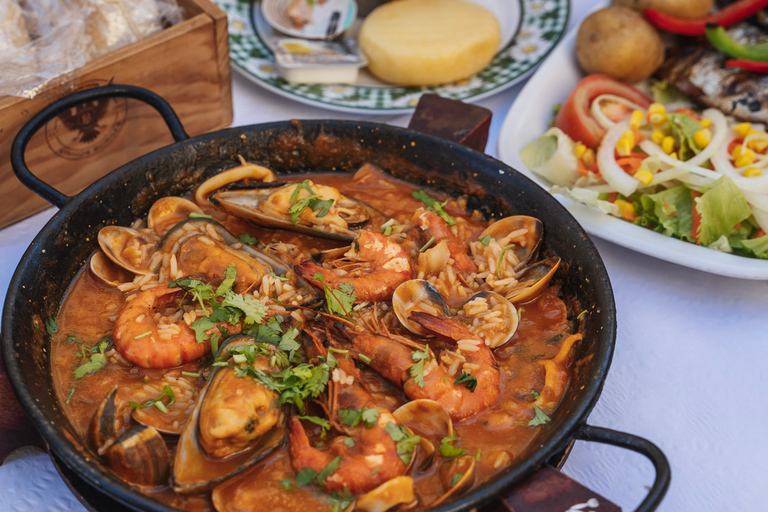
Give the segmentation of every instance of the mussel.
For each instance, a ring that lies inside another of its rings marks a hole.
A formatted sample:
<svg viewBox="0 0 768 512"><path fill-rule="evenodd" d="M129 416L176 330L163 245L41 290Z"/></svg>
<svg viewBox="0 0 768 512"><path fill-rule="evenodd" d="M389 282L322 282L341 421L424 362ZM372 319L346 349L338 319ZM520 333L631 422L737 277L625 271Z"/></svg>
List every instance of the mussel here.
<svg viewBox="0 0 768 512"><path fill-rule="evenodd" d="M360 229L369 225L375 217L383 221L383 216L369 205L340 193L337 189L307 181L303 184L278 182L262 183L249 189L222 189L212 193L208 198L209 202L218 208L234 216L264 227L299 232L307 235L350 242L355 238ZM316 208L305 201L311 197L309 190L318 198Z"/></svg>
<svg viewBox="0 0 768 512"><path fill-rule="evenodd" d="M285 442L285 415L277 404L277 393L268 389L250 376L238 376L235 368L239 366L224 354L230 354L230 348L253 346L255 341L250 336L236 335L227 339L219 349L216 360L225 360L230 363L226 366L215 366L211 372L192 413L180 436L173 468L172 483L175 491L182 493L202 492L244 470L266 457ZM268 357L256 354L253 365L257 368L268 364ZM243 369L250 363L245 362L238 368Z"/></svg>

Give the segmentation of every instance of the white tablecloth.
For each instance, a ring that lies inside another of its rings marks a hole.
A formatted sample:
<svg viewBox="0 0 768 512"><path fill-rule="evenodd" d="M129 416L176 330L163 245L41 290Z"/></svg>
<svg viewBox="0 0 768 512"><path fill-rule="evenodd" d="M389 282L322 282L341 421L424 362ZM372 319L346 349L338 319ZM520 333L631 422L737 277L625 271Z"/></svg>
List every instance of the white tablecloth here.
<svg viewBox="0 0 768 512"><path fill-rule="evenodd" d="M645 256L596 238L596 244L609 272L618 308L618 336L614 360L601 397L589 419L590 424L629 432L654 441L666 454L672 466L672 485L659 510L666 512L756 512L768 510L764 496L768 482L768 370L768 283L711 275ZM617 448L578 441L563 471L628 510L636 508L653 480L653 467L642 456ZM0 511L12 510L42 512L81 509L45 457L28 455L0 467ZM234 126L294 118L319 118L370 119L404 127L409 116L375 117L332 112L298 104L263 90L235 73L233 80ZM0 231L0 300L4 300L11 276L26 247L55 211L51 209ZM519 91L520 85L480 102L494 113L487 152L495 157L500 124ZM575 0L569 25L574 28L590 9L592 0Z"/></svg>

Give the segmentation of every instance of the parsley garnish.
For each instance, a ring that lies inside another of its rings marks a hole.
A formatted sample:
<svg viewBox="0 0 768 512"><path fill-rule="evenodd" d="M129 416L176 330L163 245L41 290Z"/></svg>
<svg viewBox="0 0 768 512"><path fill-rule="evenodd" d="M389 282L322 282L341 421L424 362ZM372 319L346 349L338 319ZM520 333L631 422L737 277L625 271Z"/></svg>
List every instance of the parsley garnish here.
<svg viewBox="0 0 768 512"><path fill-rule="evenodd" d="M424 351L414 351L411 355L412 360L416 362L410 369L410 374L416 384L420 387L425 387L423 371L425 362L429 359L429 352L428 347L425 347Z"/></svg>
<svg viewBox="0 0 768 512"><path fill-rule="evenodd" d="M296 351L301 347L301 344L296 341L295 340L299 332L295 327L289 327L287 331L283 334L280 340L278 347L281 351L289 352L288 360L292 360Z"/></svg>
<svg viewBox="0 0 768 512"><path fill-rule="evenodd" d="M502 248L498 259L497 266L497 279L501 279L500 275L501 273L501 267L503 260L505 254L507 250L515 246L515 244L510 244Z"/></svg>
<svg viewBox="0 0 768 512"><path fill-rule="evenodd" d="M412 196L416 199L426 204L429 209L438 215L449 225L454 225L456 222L452 217L443 210L448 201L440 202L430 196L424 190L420 190L412 192Z"/></svg>
<svg viewBox="0 0 768 512"><path fill-rule="evenodd" d="M166 413L168 412L167 407L175 403L175 394L172 388L168 385L164 385L162 392L156 399L151 399L142 404L140 404L134 401L130 401L129 404L132 408L145 408L153 405L158 408L161 412ZM162 399L166 396L170 398L167 404L163 403Z"/></svg>
<svg viewBox="0 0 768 512"><path fill-rule="evenodd" d="M530 392L530 395L535 399L533 400L538 400L538 399L540 395L538 392L532 389Z"/></svg>
<svg viewBox="0 0 768 512"><path fill-rule="evenodd" d="M198 373L182 371L181 373L184 377L185 376L193 378L198 378L200 377L200 373Z"/></svg>
<svg viewBox="0 0 768 512"><path fill-rule="evenodd" d="M534 403L533 407L535 414L534 418L528 422L528 426L538 426L543 425L550 421L551 421L550 417L545 413Z"/></svg>
<svg viewBox="0 0 768 512"><path fill-rule="evenodd" d="M488 246L491 239L491 235L487 235L483 237L479 239L479 240L483 246Z"/></svg>
<svg viewBox="0 0 768 512"><path fill-rule="evenodd" d="M272 268L269 268L269 275L275 279L280 280L278 281L284 282L288 281L288 278L284 276L280 276L276 274Z"/></svg>
<svg viewBox="0 0 768 512"><path fill-rule="evenodd" d="M52 335L58 331L57 321L55 317L48 317L44 322L46 328L47 334Z"/></svg>
<svg viewBox="0 0 768 512"><path fill-rule="evenodd" d="M308 207L320 218L326 216L334 201L333 199L323 200L314 191L311 187L309 180L305 180L295 188L290 200L291 205L288 210L291 215L291 220L293 224L298 224L300 214ZM309 194L308 196L298 199L301 189L305 189Z"/></svg>
<svg viewBox="0 0 768 512"><path fill-rule="evenodd" d="M451 478L449 487L452 488L462 479L464 475L461 473L456 473L458 474L454 474Z"/></svg>
<svg viewBox="0 0 768 512"><path fill-rule="evenodd" d="M250 376L263 384L270 390L281 392L278 404L290 403L297 406L300 412L304 413L306 401L311 398L317 398L326 388L330 373L330 367L326 362L315 366L307 363L302 363L295 366L290 366L275 374L268 375L252 366L236 369L238 376Z"/></svg>
<svg viewBox="0 0 768 512"><path fill-rule="evenodd" d="M379 413L377 408L367 408L364 406L362 410L346 409L338 411L338 415L342 423L351 427L356 427L362 422L366 428L372 428L377 424Z"/></svg>
<svg viewBox="0 0 768 512"><path fill-rule="evenodd" d="M83 344L84 342L76 337L75 335L70 335L65 339L66 343L74 343Z"/></svg>
<svg viewBox="0 0 768 512"><path fill-rule="evenodd" d="M299 486L305 486L310 484L315 478L319 474L314 469L308 468L304 468L298 472L296 477L296 481Z"/></svg>
<svg viewBox="0 0 768 512"><path fill-rule="evenodd" d="M280 481L280 485L286 490L292 490L292 483L290 479L285 479Z"/></svg>
<svg viewBox="0 0 768 512"><path fill-rule="evenodd" d="M328 287L324 281L324 275L319 272L315 272L312 279L321 283L324 291L329 313L334 314L349 319L349 312L353 306L357 297L353 286L348 283L340 283L336 289Z"/></svg>
<svg viewBox="0 0 768 512"><path fill-rule="evenodd" d="M322 430L321 437L325 437L326 432L330 427L330 423L327 419L316 416L298 416L299 419L305 420L320 426Z"/></svg>
<svg viewBox="0 0 768 512"><path fill-rule="evenodd" d="M69 391L67 398L65 402L67 404L69 404L72 397L75 391L75 387L72 387Z"/></svg>
<svg viewBox="0 0 768 512"><path fill-rule="evenodd" d="M251 298L232 292L228 292L225 297L221 305L234 307L240 309L245 314L244 325L246 328L254 324L259 324L267 313L268 309L264 303L256 299Z"/></svg>
<svg viewBox="0 0 768 512"><path fill-rule="evenodd" d="M74 370L74 378L79 379L87 375L95 372L104 367L106 363L106 358L104 354L112 340L111 336L107 336L98 342L95 346L90 349L91 352L89 361L81 365ZM83 345L83 357L87 354Z"/></svg>
<svg viewBox="0 0 768 512"><path fill-rule="evenodd" d="M225 278L216 290L214 296L216 297L223 296L232 291L232 289L236 279L237 273L236 265L232 262L225 270Z"/></svg>
<svg viewBox="0 0 768 512"><path fill-rule="evenodd" d="M342 441L342 443L346 446L351 448L355 446L355 444L354 440L350 437L345 437Z"/></svg>
<svg viewBox="0 0 768 512"><path fill-rule="evenodd" d="M390 421L386 425L385 430L396 444L396 448L398 455L403 463L407 465L410 463L415 446L420 442L422 436L409 434L405 428Z"/></svg>
<svg viewBox="0 0 768 512"><path fill-rule="evenodd" d="M578 316L577 314L576 320L580 320L587 312L587 310L583 310Z"/></svg>
<svg viewBox="0 0 768 512"><path fill-rule="evenodd" d="M454 385L466 384L466 388L471 392L475 392L474 391L477 385L477 378L468 373L462 372L459 378L455 382L454 380Z"/></svg>
<svg viewBox="0 0 768 512"><path fill-rule="evenodd" d="M259 244L259 240L250 234L246 232L246 233L241 234L238 238L241 242L245 244L251 246Z"/></svg>
<svg viewBox="0 0 768 512"><path fill-rule="evenodd" d="M342 457L340 455L335 458L329 463L325 467L317 476L317 480L319 484L324 485L324 480L339 468Z"/></svg>
<svg viewBox="0 0 768 512"><path fill-rule="evenodd" d="M460 439L454 434L449 436L444 437L441 441L440 451L441 455L445 457L452 458L460 456L466 454L466 449L462 448L458 448L454 447L451 443Z"/></svg>
<svg viewBox="0 0 768 512"><path fill-rule="evenodd" d="M179 287L188 288L187 292L192 294L194 300L198 301L202 309L206 312L206 316L208 316L208 312L206 307L204 301L210 300L213 295L212 286L195 279L179 279L168 284L169 288Z"/></svg>
<svg viewBox="0 0 768 512"><path fill-rule="evenodd" d="M215 327L214 323L210 318L206 317L202 317L195 320L190 326L194 330L196 335L196 339L197 343L203 343L208 340L208 336L206 335L206 331Z"/></svg>

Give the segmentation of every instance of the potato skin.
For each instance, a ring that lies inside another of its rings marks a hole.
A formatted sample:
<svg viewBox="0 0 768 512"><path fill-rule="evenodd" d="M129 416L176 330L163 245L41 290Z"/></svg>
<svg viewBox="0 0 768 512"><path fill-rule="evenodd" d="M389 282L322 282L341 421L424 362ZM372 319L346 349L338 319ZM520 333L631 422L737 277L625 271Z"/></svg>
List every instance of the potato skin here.
<svg viewBox="0 0 768 512"><path fill-rule="evenodd" d="M656 29L637 12L626 7L617 6L602 9L593 13L582 22L577 35L576 46L576 57L583 70L587 73L601 73L626 82L636 82L649 77L661 64L664 58L664 47L660 36Z"/></svg>
<svg viewBox="0 0 768 512"><path fill-rule="evenodd" d="M692 19L705 17L712 11L714 4L714 0L611 0L611 6L626 6L642 13L647 8L652 8L674 17L684 19Z"/></svg>

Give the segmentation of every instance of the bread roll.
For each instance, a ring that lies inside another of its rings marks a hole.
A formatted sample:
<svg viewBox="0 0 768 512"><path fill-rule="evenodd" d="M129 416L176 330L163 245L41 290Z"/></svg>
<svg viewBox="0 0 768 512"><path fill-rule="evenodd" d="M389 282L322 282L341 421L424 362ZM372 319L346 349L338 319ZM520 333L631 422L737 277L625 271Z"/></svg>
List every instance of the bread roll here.
<svg viewBox="0 0 768 512"><path fill-rule="evenodd" d="M499 23L491 12L474 4L461 0L403 0L383 5L374 10L363 22L359 35L359 46L369 61L369 70L379 78L387 82L402 85L437 85L462 79L470 76L486 67L497 51L501 37Z"/></svg>

